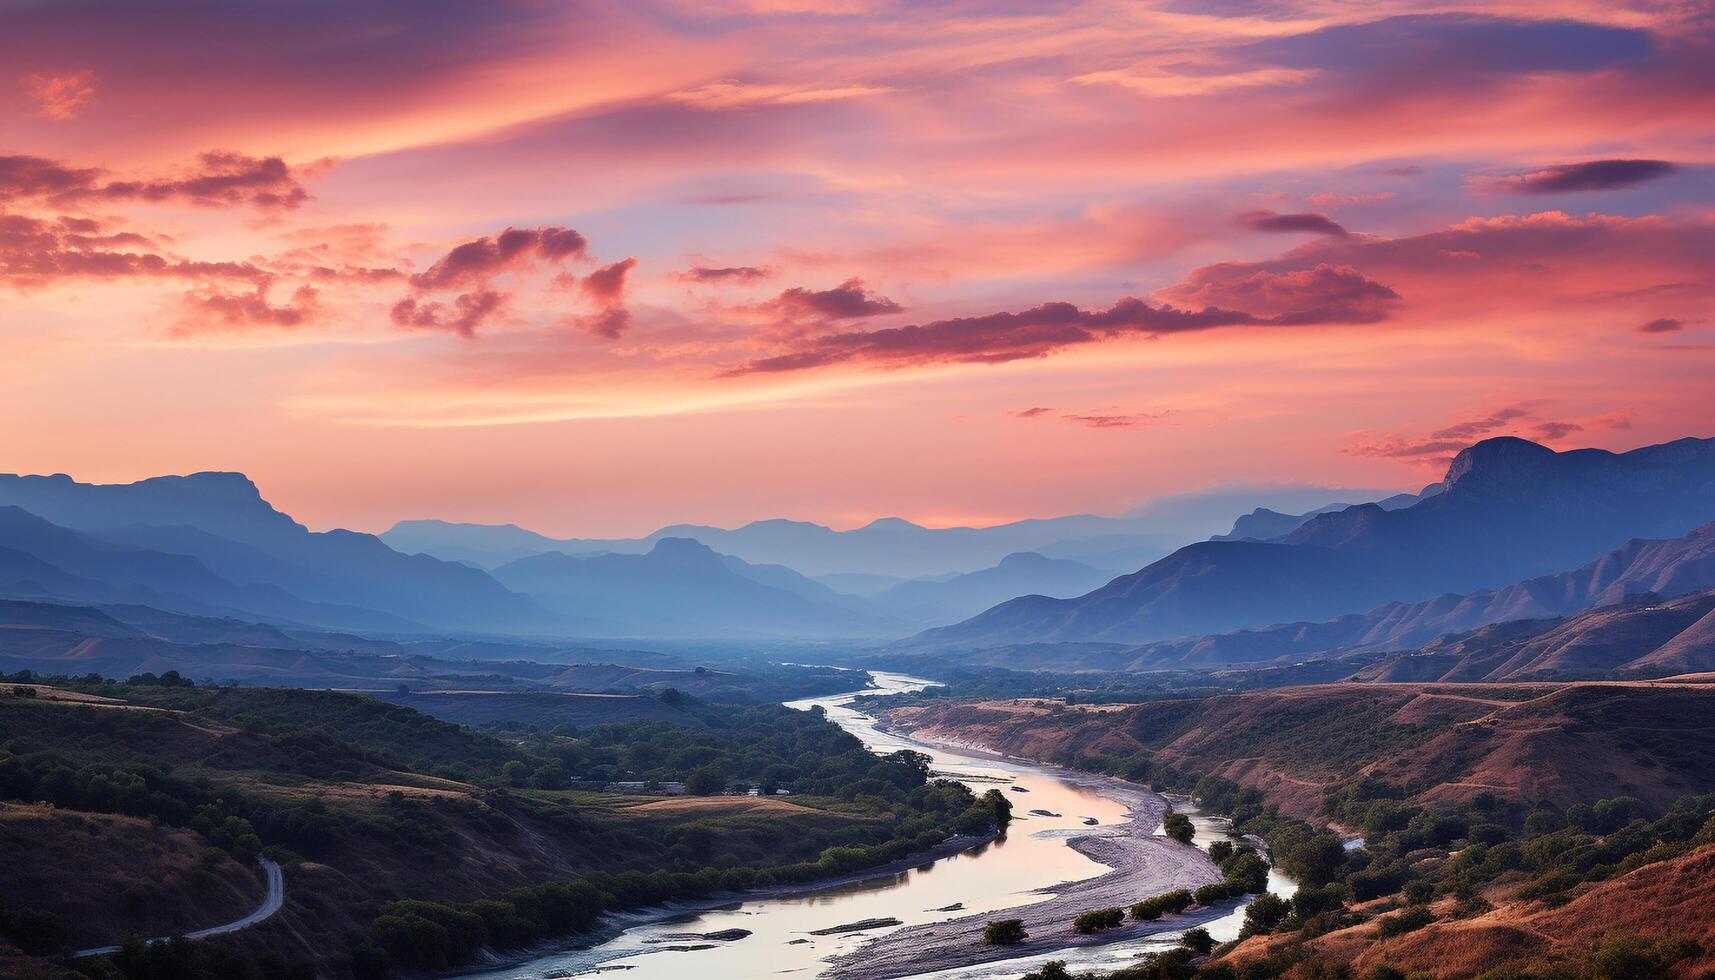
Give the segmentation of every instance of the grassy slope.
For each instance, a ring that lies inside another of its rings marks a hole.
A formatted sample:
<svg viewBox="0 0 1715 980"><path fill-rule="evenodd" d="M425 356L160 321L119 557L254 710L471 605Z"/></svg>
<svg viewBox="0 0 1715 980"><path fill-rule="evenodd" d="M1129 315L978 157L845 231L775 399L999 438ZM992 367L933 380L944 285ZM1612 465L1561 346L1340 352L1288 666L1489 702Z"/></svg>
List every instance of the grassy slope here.
<svg viewBox="0 0 1715 980"><path fill-rule="evenodd" d="M1019 755L1050 760L1076 755L1142 756L1187 772L1221 775L1260 790L1286 812L1312 818L1319 815L1325 789L1366 773L1411 787L1425 802L1456 803L1486 792L1527 804L1545 801L1560 805L1624 793L1662 807L1682 796L1715 787L1715 685L1576 684L1555 686L1401 684L1397 685L1326 685L1125 706L1045 706L1031 702L928 702L891 711L892 722L927 736L983 744Z"/></svg>
<svg viewBox="0 0 1715 980"><path fill-rule="evenodd" d="M499 768L522 754L517 746L397 707L349 695L291 690L201 690L108 685L91 695L40 688L35 698L0 691L0 745L20 758L51 750L68 775L91 765L157 769L197 803L220 799L253 822L264 843L283 843L303 859L287 862L287 907L244 939L311 960L350 947L383 903L408 898L469 903L516 887L592 874L701 866L704 857L724 867L767 867L815 861L827 847L887 840L890 815L839 800L673 800L505 787ZM197 837L188 830L122 818L59 812L54 825L114 825L124 831L107 841L67 832L47 859L66 876L84 875L94 891L70 888L38 862L0 860L0 894L30 894L35 907L80 920L78 941L114 941L129 931L171 930L222 921L250 899L220 892L241 888L247 867L215 862L219 888L204 892L177 881ZM104 889L117 904L137 874L116 871L117 843L142 854L163 879L148 913L94 912Z"/></svg>

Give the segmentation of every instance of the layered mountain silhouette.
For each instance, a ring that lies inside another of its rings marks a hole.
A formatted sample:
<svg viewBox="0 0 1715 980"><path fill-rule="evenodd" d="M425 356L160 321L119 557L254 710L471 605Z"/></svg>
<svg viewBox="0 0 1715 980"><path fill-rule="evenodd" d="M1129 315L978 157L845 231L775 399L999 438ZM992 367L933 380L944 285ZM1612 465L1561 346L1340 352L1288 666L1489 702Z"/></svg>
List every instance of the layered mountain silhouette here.
<svg viewBox="0 0 1715 980"><path fill-rule="evenodd" d="M1356 673L1353 680L1470 682L1542 679L1599 678L1628 675L1654 677L1715 671L1715 590L1667 600L1646 595L1558 620L1518 620L1444 637L1413 651L1387 658Z"/></svg>
<svg viewBox="0 0 1715 980"><path fill-rule="evenodd" d="M783 566L757 566L717 552L696 540L662 537L646 555L610 554L581 557L552 552L525 557L497 568L493 574L503 584L535 599L575 631L603 636L708 636L743 637L884 635L898 630L898 623L874 616L854 607L862 601L838 593Z"/></svg>
<svg viewBox="0 0 1715 980"><path fill-rule="evenodd" d="M1625 603L1639 596L1675 596L1715 588L1715 526L1715 522L1672 540L1632 540L1596 560L1571 571L1532 578L1504 588L1461 595L1444 595L1413 603L1391 603L1324 622L1294 622L1215 635L1180 638L1098 653L1105 666L1130 670L1214 667L1415 648L1448 634L1460 634L1495 624L1529 620L1553 620L1597 607Z"/></svg>
<svg viewBox="0 0 1715 980"><path fill-rule="evenodd" d="M372 535L342 530L314 533L268 504L248 478L232 473L202 473L114 485L81 484L66 476L0 476L0 507L6 508L0 546L12 552L9 563L0 563L0 582L38 586L43 594L111 601L136 601L194 612L239 612L301 623L367 629L422 630L426 628L532 632L552 627L551 619L530 600L507 590L484 571L422 555L402 555Z"/></svg>
<svg viewBox="0 0 1715 980"><path fill-rule="evenodd" d="M960 624L920 634L917 645L977 647L1043 642L1141 642L1303 620L1324 620L1383 604L1499 587L1530 577L1580 565L1632 538L1670 538L1715 519L1715 439L1685 439L1617 454L1599 450L1555 451L1529 441L1510 437L1481 441L1456 456L1439 493L1396 511L1372 503L1317 515L1275 541L1212 541L1195 544L1079 598L1057 599L1033 596L1010 600Z"/></svg>
<svg viewBox="0 0 1715 980"><path fill-rule="evenodd" d="M962 619L1013 597L1032 594L1062 597L1081 595L1113 579L1114 573L1071 560L1050 558L1033 552L1021 552L1006 556L995 567L944 578L908 581L892 587L869 599L868 607L880 613L915 622L945 623Z"/></svg>
<svg viewBox="0 0 1715 980"><path fill-rule="evenodd" d="M1332 499L1376 499L1388 496L1388 491L1301 486L1268 486L1166 497L1119 517L1076 515L1014 522L990 527L929 528L898 518L885 518L845 532L811 522L777 519L758 521L733 529L691 524L670 525L639 539L556 539L512 525L456 524L432 520L402 521L382 535L383 540L398 549L491 568L534 554L557 552L580 556L607 553L638 554L647 552L662 538L689 538L754 564L782 564L810 577L853 574L911 579L992 568L1010 554L1031 551L1116 572L1131 571L1183 545L1222 530L1240 510L1261 504L1286 507L1318 505Z"/></svg>

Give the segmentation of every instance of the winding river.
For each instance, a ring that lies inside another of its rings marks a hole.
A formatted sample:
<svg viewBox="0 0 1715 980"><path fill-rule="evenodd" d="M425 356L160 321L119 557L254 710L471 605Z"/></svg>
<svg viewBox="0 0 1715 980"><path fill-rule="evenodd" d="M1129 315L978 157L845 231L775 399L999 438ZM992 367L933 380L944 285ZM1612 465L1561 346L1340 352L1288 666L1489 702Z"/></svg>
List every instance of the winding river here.
<svg viewBox="0 0 1715 980"><path fill-rule="evenodd" d="M872 919L895 919L908 926L1043 901L1039 888L1101 875L1109 870L1066 846L1064 839L1097 824L1121 823L1125 806L1051 768L1009 759L989 758L916 742L878 728L876 720L850 706L859 695L919 690L933 682L897 674L872 672L876 685L866 690L788 703L801 711L820 705L829 719L859 738L870 749L882 754L908 748L929 754L936 775L959 780L978 793L997 786L1007 790L1017 818L1005 838L910 870L858 882L784 896L771 896L717 906L649 911L621 920L630 924L615 938L589 949L554 952L514 966L464 974L474 980L554 980L571 977L608 976L633 980L739 980L778 975L812 978L824 971L828 957L852 951L895 926L820 935L814 933ZM1177 931L1093 947L1084 947L918 976L924 980L983 980L1015 977L1049 959L1064 959L1076 969L1119 968L1148 952L1176 945ZM1235 938L1244 915L1242 909L1203 925L1219 940ZM1190 814L1203 844L1226 834L1224 825L1178 806ZM744 929L751 934L739 940L710 940L704 935ZM1270 889L1280 895L1294 891L1291 881L1271 875Z"/></svg>

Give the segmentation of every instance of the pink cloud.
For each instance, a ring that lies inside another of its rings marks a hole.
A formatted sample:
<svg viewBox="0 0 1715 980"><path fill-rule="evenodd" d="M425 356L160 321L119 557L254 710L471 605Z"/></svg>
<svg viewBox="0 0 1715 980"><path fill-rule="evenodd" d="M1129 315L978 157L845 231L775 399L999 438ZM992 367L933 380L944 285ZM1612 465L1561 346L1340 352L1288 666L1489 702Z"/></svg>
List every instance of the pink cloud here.
<svg viewBox="0 0 1715 980"><path fill-rule="evenodd" d="M600 303L612 305L622 299L624 293L627 275L637 264L636 258L628 258L603 267L587 275L581 280L580 287L586 296Z"/></svg>
<svg viewBox="0 0 1715 980"><path fill-rule="evenodd" d="M91 69L61 74L33 74L22 80L26 95L38 105L37 115L57 121L70 121L93 102L96 94L96 75Z"/></svg>
<svg viewBox="0 0 1715 980"><path fill-rule="evenodd" d="M257 326L295 328L313 320L321 314L317 290L309 286L301 286L294 291L289 304L275 305L269 299L267 285L261 284L249 293L231 293L215 288L206 288L188 293L181 298L183 313L175 332L181 334L199 333L215 329L242 329Z"/></svg>
<svg viewBox="0 0 1715 980"><path fill-rule="evenodd" d="M396 325L416 329L443 330L456 333L466 338L474 337L478 329L494 317L501 313L509 298L506 294L485 287L456 297L451 306L438 302L422 302L410 297L400 300L390 309L390 317Z"/></svg>

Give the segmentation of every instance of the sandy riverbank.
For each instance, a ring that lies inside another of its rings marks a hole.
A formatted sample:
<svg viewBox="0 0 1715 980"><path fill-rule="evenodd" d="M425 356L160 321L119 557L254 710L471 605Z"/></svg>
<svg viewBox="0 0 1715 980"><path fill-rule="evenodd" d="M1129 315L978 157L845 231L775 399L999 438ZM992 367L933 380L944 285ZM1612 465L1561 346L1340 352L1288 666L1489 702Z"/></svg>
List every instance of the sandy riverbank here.
<svg viewBox="0 0 1715 980"><path fill-rule="evenodd" d="M1032 894L1030 904L943 921L909 926L882 935L850 953L834 957L823 976L835 980L888 980L1079 946L1103 944L1157 933L1181 930L1227 913L1232 903L1145 923L1128 922L1124 927L1084 936L1072 931L1072 919L1081 912L1109 906L1127 906L1140 899L1180 888L1191 889L1220 880L1221 874L1202 850L1153 835L1168 810L1166 800L1144 787L1093 775L1057 770L1056 777L1090 787L1127 807L1129 812L1123 824L1094 827L1066 838L1068 846L1112 871L1096 877L1043 888ZM986 922L1004 918L1022 918L1029 940L1000 948L981 942ZM1013 832L1027 831L1028 824L1017 824Z"/></svg>

